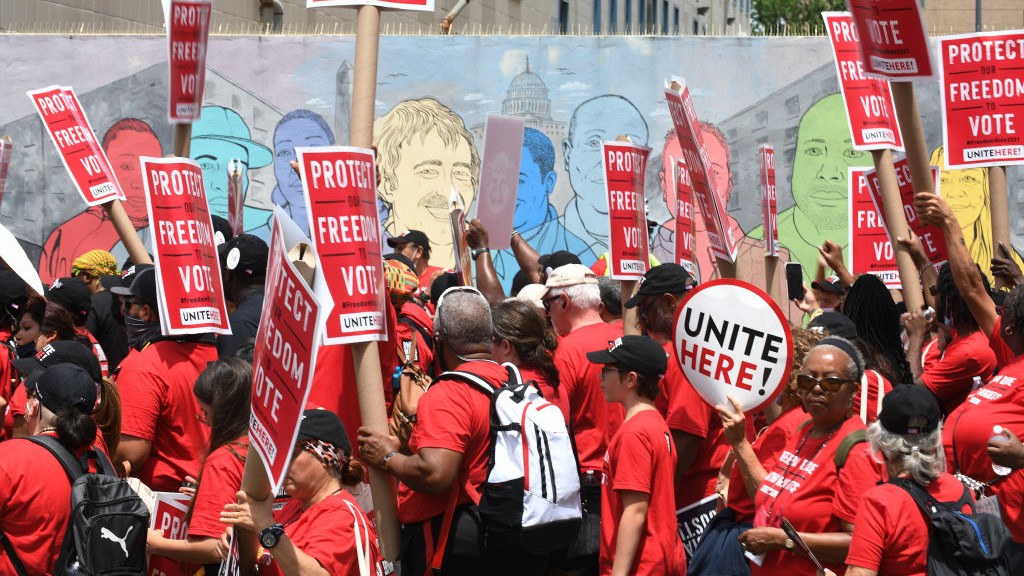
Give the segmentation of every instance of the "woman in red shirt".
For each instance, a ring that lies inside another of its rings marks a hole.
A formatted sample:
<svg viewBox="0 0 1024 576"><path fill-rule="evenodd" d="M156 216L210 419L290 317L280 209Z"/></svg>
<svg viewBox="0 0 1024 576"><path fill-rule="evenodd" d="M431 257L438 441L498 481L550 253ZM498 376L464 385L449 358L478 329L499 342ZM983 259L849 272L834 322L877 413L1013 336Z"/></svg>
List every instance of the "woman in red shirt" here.
<svg viewBox="0 0 1024 576"><path fill-rule="evenodd" d="M883 408L878 420L869 427L868 436L873 453L880 454L884 460L889 478L901 478L914 483L938 502L955 502L965 494L965 487L954 477L945 471L945 459L942 446L941 412L935 397L925 387L916 385L901 385L883 399ZM889 576L924 576L927 572L927 550L929 535L927 522L907 490L893 483L883 483L871 489L865 494L858 511L847 561L847 576L874 576L880 573Z"/></svg>
<svg viewBox="0 0 1024 576"><path fill-rule="evenodd" d="M247 362L238 358L229 357L211 363L198 377L192 389L201 411L195 416L211 428L208 454L203 463L188 518L188 534L186 540L173 540L166 537L161 530L150 529L146 545L151 553L179 562L194 564L219 564L218 539L224 531L219 515L226 504L235 502L235 494L240 487L249 442L248 433L252 368ZM194 483L195 479L186 476L185 483Z"/></svg>
<svg viewBox="0 0 1024 576"><path fill-rule="evenodd" d="M803 555L780 527L782 518L788 519L822 563L834 571L840 570L846 558L856 510L861 495L878 480L878 474L864 444L857 444L850 449L844 466L839 471L834 461L838 446L854 431L863 429L864 425L852 411L853 397L858 389L864 366L863 359L852 343L840 337L826 337L809 351L796 382L803 392L804 408L811 418L808 424L800 426L762 482L755 499L754 527L740 536L741 546L752 555L763 555L759 564L752 564L753 575L815 575L816 568L809 558Z"/></svg>
<svg viewBox="0 0 1024 576"><path fill-rule="evenodd" d="M492 359L500 363L509 362L518 367L525 382L533 384L547 401L558 406L569 423L569 404L567 395L559 389L558 371L554 364L553 355L558 340L548 327L545 319L533 305L526 301L509 299L492 309L493 334L492 345Z"/></svg>

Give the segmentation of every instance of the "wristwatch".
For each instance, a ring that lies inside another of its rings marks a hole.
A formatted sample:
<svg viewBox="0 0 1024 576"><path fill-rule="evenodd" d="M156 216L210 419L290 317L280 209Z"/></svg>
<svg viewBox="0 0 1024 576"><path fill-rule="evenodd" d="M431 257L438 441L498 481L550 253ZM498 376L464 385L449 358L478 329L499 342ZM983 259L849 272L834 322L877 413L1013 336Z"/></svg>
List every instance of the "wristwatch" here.
<svg viewBox="0 0 1024 576"><path fill-rule="evenodd" d="M795 546L795 542L790 538L787 537L784 542L784 548L787 550L794 550Z"/></svg>
<svg viewBox="0 0 1024 576"><path fill-rule="evenodd" d="M480 255L484 253L489 252L489 248L485 247L480 247L482 248L476 248L471 251L471 255L474 260Z"/></svg>
<svg viewBox="0 0 1024 576"><path fill-rule="evenodd" d="M281 538L284 534L284 528L282 524L276 523L260 531L259 536L259 541L263 548L268 549L272 549L279 543Z"/></svg>

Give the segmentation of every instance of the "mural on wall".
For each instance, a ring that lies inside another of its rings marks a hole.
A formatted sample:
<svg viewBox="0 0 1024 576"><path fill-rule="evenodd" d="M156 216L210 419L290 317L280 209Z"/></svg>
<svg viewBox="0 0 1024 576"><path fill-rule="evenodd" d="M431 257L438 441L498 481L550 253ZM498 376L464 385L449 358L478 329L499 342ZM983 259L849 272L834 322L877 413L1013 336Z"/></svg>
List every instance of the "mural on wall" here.
<svg viewBox="0 0 1024 576"><path fill-rule="evenodd" d="M468 206L476 197L486 115L501 114L524 117L526 124L514 225L540 253L568 249L589 264L607 250L607 221L599 143L624 134L653 148L647 179L648 218L657 223L651 238L656 257L666 260L674 238L667 174L679 153L662 93L663 77L682 74L691 87L721 200L745 237L740 239L740 267L755 283L763 276L757 146L768 142L776 147L780 241L790 258L802 262L809 278L817 265L817 246L826 238L847 243L847 166L870 166L870 154L852 150L826 38L557 37L386 37L381 41L374 131L380 171L378 200L385 237L416 228L427 233L433 245L431 265L450 266L452 250L446 209L453 189ZM126 256L102 209L84 209L24 92L52 84L74 85L128 197L127 209L144 240L149 237L137 157L171 150L173 129L165 119L167 86L166 47L163 37L85 37L5 36L0 45L11 56L5 89L0 95L0 134L10 134L17 146L0 215L39 264L44 281L67 274L71 259L96 246ZM213 213L226 216L227 162L242 162L246 230L266 238L273 204L282 206L304 231L308 227L300 183L289 167L296 147L347 143L354 49L352 37L212 37L202 119L194 125L190 155L201 164ZM944 172L942 189L961 218L975 258L988 271L990 231L985 171ZM941 141L937 84L916 84L926 139L934 149ZM496 267L507 290L517 267L510 251L495 253ZM1007 175L1013 215L1024 186L1024 170L1010 168ZM698 258L701 279L715 277L714 262L698 232ZM1020 246L1022 229L1014 225L1012 238Z"/></svg>

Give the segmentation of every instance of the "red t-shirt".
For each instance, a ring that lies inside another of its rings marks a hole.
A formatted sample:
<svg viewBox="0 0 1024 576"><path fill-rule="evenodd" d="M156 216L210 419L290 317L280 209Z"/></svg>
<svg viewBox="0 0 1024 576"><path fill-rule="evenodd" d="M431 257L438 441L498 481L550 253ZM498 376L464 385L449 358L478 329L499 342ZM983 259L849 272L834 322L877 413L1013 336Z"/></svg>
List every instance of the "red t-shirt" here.
<svg viewBox="0 0 1024 576"><path fill-rule="evenodd" d="M853 414L861 418L865 425L869 425L876 420L881 408L880 398L884 398L884 395L892 391L892 384L877 371L869 369L864 372L859 388L854 395L852 408ZM863 398L867 399L864 409L862 411Z"/></svg>
<svg viewBox="0 0 1024 576"><path fill-rule="evenodd" d="M834 433L815 438L810 436L813 426L809 424L798 431L780 455L776 464L765 478L756 496L754 525L779 527L782 517L786 517L798 531L814 533L841 532L842 521L853 523L862 495L880 479L878 464L872 461L867 443L859 443L851 449L841 474L837 474L834 458L838 446L848 434L865 427L858 417L850 417ZM751 565L753 575L789 576L793 574L815 574L817 569L808 557L786 551L776 550L766 554L762 566ZM842 573L844 566L840 564L824 564L834 572Z"/></svg>
<svg viewBox="0 0 1024 576"><path fill-rule="evenodd" d="M455 485L459 491L458 504L478 503L480 499L480 488L486 478L488 455L490 444L490 397L477 387L465 381L443 378L435 381L421 397L418 404L417 421L410 439L410 448L414 454L424 448L443 448L463 454ZM414 491L400 482L398 518L402 524L421 522L442 514L449 497L448 493L437 495ZM470 361L460 365L454 370L474 373L499 388L507 378L505 368L492 361Z"/></svg>
<svg viewBox="0 0 1024 576"><path fill-rule="evenodd" d="M974 377L979 376L982 382L987 382L994 372L996 365L995 355L988 343L988 338L979 330L962 337L957 336L949 344L939 360L926 364L922 376L923 383L941 402L947 415L963 402L971 391Z"/></svg>
<svg viewBox="0 0 1024 576"><path fill-rule="evenodd" d="M150 441L152 445L149 457L143 466L131 473L155 491L172 492L177 490L186 475L197 476L199 469L201 456L209 444L209 428L201 423L196 416L200 409L192 390L197 376L218 357L215 345L207 343L160 340L150 344L138 354L131 355L123 361L117 380L122 406L122 434Z"/></svg>
<svg viewBox="0 0 1024 576"><path fill-rule="evenodd" d="M246 434L229 444L219 447L209 454L204 463L188 529L188 537L205 537L218 538L225 532L225 525L219 519L225 505L236 501L236 492L240 489L244 466L249 444L249 438Z"/></svg>
<svg viewBox="0 0 1024 576"><path fill-rule="evenodd" d="M989 345L995 354L997 363L1000 368L1009 364L1015 359L1016 355L1003 339L1002 336L1001 317L997 318L992 332L989 336Z"/></svg>
<svg viewBox="0 0 1024 576"><path fill-rule="evenodd" d="M759 461L765 470L773 470L784 447L789 444L799 425L810 418L799 405L782 414L753 442L752 447ZM755 508L753 500L747 492L738 463L733 465L730 477L727 504L736 514L737 522L749 522L753 520Z"/></svg>
<svg viewBox="0 0 1024 576"><path fill-rule="evenodd" d="M290 501L281 512L281 518L295 518L284 523L285 533L300 550L313 558L331 575L361 576L359 562L361 554L368 565L367 575L383 574L382 556L379 549L376 529L350 494L343 490L338 493L330 495L303 512L297 499ZM277 576L282 574L270 551L260 548L258 555L258 574Z"/></svg>
<svg viewBox="0 0 1024 576"><path fill-rule="evenodd" d="M677 523L670 488L673 484L676 455L669 430L662 416L655 410L646 410L637 413L624 422L610 442L604 461L602 492L602 510L600 560L600 573L605 576L611 573L623 506L620 491L628 490L645 493L649 496L647 517L630 575L686 574L685 552L677 531Z"/></svg>
<svg viewBox="0 0 1024 576"><path fill-rule="evenodd" d="M672 346L665 376L663 381L669 397L667 424L671 430L676 430L702 438L691 465L680 482L675 484L675 506L679 509L696 502L714 493L718 474L731 448L724 438L721 421L717 413L696 391L683 374L675 352Z"/></svg>
<svg viewBox="0 0 1024 576"><path fill-rule="evenodd" d="M570 416L581 472L593 471L601 472L609 431L617 427L615 421L609 426L609 411L616 422L621 423L623 411L620 404L611 405L605 401L600 382L601 365L591 363L585 355L589 352L608 349L609 343L623 335L621 324L610 324L600 322L578 328L560 339L554 357L560 378L560 386L569 400Z"/></svg>
<svg viewBox="0 0 1024 576"><path fill-rule="evenodd" d="M441 267L428 265L424 272L418 277L421 290L429 292L431 287L431 284L436 274L445 270Z"/></svg>
<svg viewBox="0 0 1024 576"><path fill-rule="evenodd" d="M66 531L70 510L71 487L65 471L57 459L45 448L25 439L14 439L0 443L0 525L29 574L49 574L59 554ZM16 572L0 547L0 576L15 576Z"/></svg>
<svg viewBox="0 0 1024 576"><path fill-rule="evenodd" d="M534 382L545 400L559 408L565 419L567 427L570 420L570 415L569 400L561 385L556 387L548 381L544 373L536 369L519 366L520 373L524 381L528 383Z"/></svg>
<svg viewBox="0 0 1024 576"><path fill-rule="evenodd" d="M923 576L927 574L926 555L929 538L928 527L922 514L912 498L903 488L885 482L869 490L864 496L857 513L854 531L846 563L875 571L886 576ZM926 491L940 502L954 502L962 496L964 487L954 476L944 473L926 487Z"/></svg>

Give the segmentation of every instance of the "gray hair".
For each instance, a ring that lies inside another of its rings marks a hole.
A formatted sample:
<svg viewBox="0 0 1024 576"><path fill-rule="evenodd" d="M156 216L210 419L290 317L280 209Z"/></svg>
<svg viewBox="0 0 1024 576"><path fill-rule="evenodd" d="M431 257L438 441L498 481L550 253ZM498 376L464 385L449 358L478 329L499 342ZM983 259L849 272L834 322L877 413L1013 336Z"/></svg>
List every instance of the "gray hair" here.
<svg viewBox="0 0 1024 576"><path fill-rule="evenodd" d="M620 282L612 279L608 276L599 276L598 281L599 291L601 300L608 312L615 315L620 315L622 312L622 295Z"/></svg>
<svg viewBox="0 0 1024 576"><path fill-rule="evenodd" d="M863 369L865 362L862 354L853 343L844 338L836 336L828 336L820 341L808 351L808 355L815 350L819 348L830 348L841 352L848 357L848 361L845 367L846 376L851 380L859 382L863 375Z"/></svg>
<svg viewBox="0 0 1024 576"><path fill-rule="evenodd" d="M921 486L926 486L939 477L946 469L946 460L942 442L942 427L941 422L934 432L923 434L898 434L886 431L879 421L875 421L867 428L867 433L873 455L877 458L879 454L884 458L890 477L894 477L901 474L909 474L912 479Z"/></svg>
<svg viewBox="0 0 1024 576"><path fill-rule="evenodd" d="M436 311L435 320L446 345L457 355L472 353L471 349L483 346L489 347L493 332L491 310L485 298L477 292L463 291L452 291L444 296Z"/></svg>
<svg viewBox="0 0 1024 576"><path fill-rule="evenodd" d="M570 286L551 290L548 296L555 296L560 294L564 294L570 298L575 306L586 309L598 310L601 303L601 294L599 284L578 284Z"/></svg>

